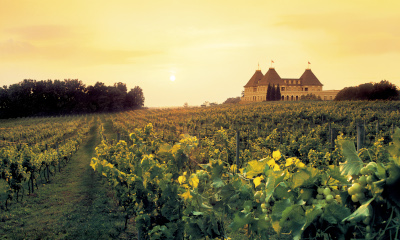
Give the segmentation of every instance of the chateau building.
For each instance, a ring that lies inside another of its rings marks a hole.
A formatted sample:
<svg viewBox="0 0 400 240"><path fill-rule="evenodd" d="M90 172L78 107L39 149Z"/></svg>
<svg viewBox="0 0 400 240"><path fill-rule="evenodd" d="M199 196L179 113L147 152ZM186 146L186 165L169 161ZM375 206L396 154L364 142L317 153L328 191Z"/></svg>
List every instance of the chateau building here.
<svg viewBox="0 0 400 240"><path fill-rule="evenodd" d="M257 102L266 101L268 85L275 86L280 88L281 98L282 101L295 101L300 100L301 96L311 94L318 96L323 100L333 100L339 91L337 90L323 90L323 85L309 68L302 74L300 78L281 78L278 74L275 69L271 67L264 76L260 69L256 71L244 87L244 96L240 98L242 102Z"/></svg>

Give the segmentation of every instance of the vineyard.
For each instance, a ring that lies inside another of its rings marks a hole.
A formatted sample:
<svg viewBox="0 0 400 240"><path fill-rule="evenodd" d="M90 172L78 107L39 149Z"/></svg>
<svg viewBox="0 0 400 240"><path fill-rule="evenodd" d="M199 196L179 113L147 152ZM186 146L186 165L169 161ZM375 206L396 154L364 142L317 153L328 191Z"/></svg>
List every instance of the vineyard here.
<svg viewBox="0 0 400 240"><path fill-rule="evenodd" d="M125 216L125 228L134 223L137 239L399 239L399 219L400 197L397 188L400 182L400 131L397 127L400 122L400 102L276 102L245 105L223 106L208 108L151 109L93 116L7 120L0 123L1 187L5 185L4 206L26 194L37 190L37 181L47 181L66 164L92 125L98 125L98 135L103 139L89 165L110 184ZM112 135L106 133L106 128L112 128Z"/></svg>
<svg viewBox="0 0 400 240"><path fill-rule="evenodd" d="M33 193L39 186L38 182L43 183L49 182L51 177L60 172L62 167L66 165L71 157L79 147L83 139L88 132L93 120L82 117L66 117L62 118L46 118L11 120L5 120L1 123L0 136L0 179L6 183L1 182L2 192L0 200L4 201L5 208L7 208L9 202L15 199L16 201L24 196L26 187L28 190L28 194Z"/></svg>

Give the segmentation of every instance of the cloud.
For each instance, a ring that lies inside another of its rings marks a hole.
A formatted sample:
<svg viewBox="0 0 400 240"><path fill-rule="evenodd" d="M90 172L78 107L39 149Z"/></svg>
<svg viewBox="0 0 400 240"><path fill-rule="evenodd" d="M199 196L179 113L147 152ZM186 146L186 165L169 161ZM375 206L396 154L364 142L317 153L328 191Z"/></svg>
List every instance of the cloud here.
<svg viewBox="0 0 400 240"><path fill-rule="evenodd" d="M47 40L67 38L74 37L77 35L76 31L69 27L62 25L33 25L31 26L27 26L11 28L5 30L6 33L15 35L20 38L28 40Z"/></svg>
<svg viewBox="0 0 400 240"><path fill-rule="evenodd" d="M1 56L0 61L8 62L13 61L28 61L35 62L40 61L50 63L54 63L54 61L65 64L72 65L88 65L111 64L127 64L136 61L137 59L163 53L160 51L132 50L116 49L105 49L85 46L85 45L62 43L58 44L56 43L43 45L31 43L26 41L20 41L12 39L0 42L0 54Z"/></svg>
<svg viewBox="0 0 400 240"><path fill-rule="evenodd" d="M36 48L31 44L29 42L21 41L17 41L13 39L8 39L8 40L1 42L0 43L0 54L4 59L9 58L20 57L27 54L29 55L36 52Z"/></svg>
<svg viewBox="0 0 400 240"><path fill-rule="evenodd" d="M109 64L126 64L134 62L141 58L163 53L164 51L137 47L131 45L119 46L115 44L111 45L98 43L101 41L98 34L93 31L82 26L50 25L32 25L13 27L2 31L3 38L9 38L0 42L0 61L6 62L13 61L27 61L32 63L39 61L45 64L52 64L55 62L70 65L80 65L78 66Z"/></svg>
<svg viewBox="0 0 400 240"><path fill-rule="evenodd" d="M310 14L288 15L282 17L275 27L282 28L286 27L295 32L298 39L310 48L319 51L324 50L324 52L330 49L338 54L351 54L362 55L366 54L371 55L390 53L395 52L400 53L400 33L398 30L400 27L400 16L383 16L375 17L363 16L355 14L349 15L340 15L332 13L330 14Z"/></svg>

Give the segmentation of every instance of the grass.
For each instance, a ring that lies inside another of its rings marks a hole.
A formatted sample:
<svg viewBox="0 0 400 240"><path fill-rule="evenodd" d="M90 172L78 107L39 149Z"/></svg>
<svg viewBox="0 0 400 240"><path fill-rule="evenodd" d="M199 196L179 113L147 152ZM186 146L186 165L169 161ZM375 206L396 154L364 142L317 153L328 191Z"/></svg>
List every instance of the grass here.
<svg viewBox="0 0 400 240"><path fill-rule="evenodd" d="M97 127L93 125L87 139L82 144L67 166L59 173L51 178L50 184L42 184L34 194L24 197L22 201L18 202L13 201L9 210L0 212L0 239L101 239L120 238L128 235L125 233L121 234L124 224L124 217L122 211L118 209L111 190L103 181L100 176L93 171L89 164L94 152L95 147L99 144L100 140L98 134Z"/></svg>

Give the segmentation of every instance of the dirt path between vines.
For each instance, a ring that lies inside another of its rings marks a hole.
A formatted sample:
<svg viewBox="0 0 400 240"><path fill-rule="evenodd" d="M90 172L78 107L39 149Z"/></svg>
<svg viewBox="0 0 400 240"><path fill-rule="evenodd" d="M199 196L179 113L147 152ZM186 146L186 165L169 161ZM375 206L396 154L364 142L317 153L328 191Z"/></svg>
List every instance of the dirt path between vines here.
<svg viewBox="0 0 400 240"><path fill-rule="evenodd" d="M63 168L61 172L52 177L50 184L42 184L36 192L31 196L25 196L22 202L13 202L10 210L0 212L0 239L102 239L119 238L121 234L119 230L123 228L124 220L122 214L117 208L111 192L98 174L93 171L89 164L91 159L95 153L95 148L100 142L98 131L97 125L92 127L88 136L81 145L80 149L75 153L68 165Z"/></svg>

